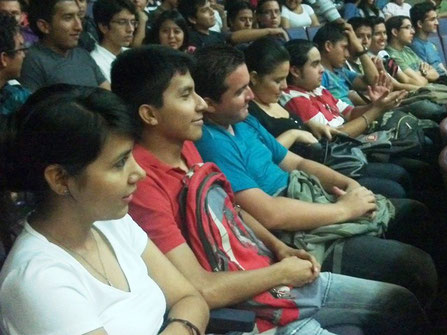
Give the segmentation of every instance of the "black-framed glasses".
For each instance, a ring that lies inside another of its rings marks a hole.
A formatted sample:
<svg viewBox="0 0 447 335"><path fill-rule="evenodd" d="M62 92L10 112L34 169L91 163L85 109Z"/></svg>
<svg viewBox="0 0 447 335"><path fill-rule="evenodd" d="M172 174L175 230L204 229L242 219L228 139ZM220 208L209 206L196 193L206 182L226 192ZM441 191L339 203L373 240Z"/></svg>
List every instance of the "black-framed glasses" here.
<svg viewBox="0 0 447 335"><path fill-rule="evenodd" d="M1 50L0 52L4 52L10 54L14 54L21 51L24 52L25 52L30 48L28 47L23 47L19 48L6 50Z"/></svg>
<svg viewBox="0 0 447 335"><path fill-rule="evenodd" d="M135 28L137 27L139 22L136 20L122 19L118 19L116 20L112 20L109 22L114 23L115 23L119 25L120 26L126 26L130 25Z"/></svg>

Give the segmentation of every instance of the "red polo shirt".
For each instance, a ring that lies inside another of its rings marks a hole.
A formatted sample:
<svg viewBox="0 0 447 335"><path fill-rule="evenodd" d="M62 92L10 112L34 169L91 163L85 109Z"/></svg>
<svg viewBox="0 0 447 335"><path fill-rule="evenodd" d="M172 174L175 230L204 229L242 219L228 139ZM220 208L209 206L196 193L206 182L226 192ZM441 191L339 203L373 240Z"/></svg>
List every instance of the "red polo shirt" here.
<svg viewBox="0 0 447 335"><path fill-rule="evenodd" d="M182 187L182 179L185 174L185 172L178 168L174 168L162 162L151 153L140 145L136 144L133 153L134 157L138 163L147 172L147 177L138 183L138 187L129 208L129 213L132 217L148 234L151 239L163 253L167 253L176 247L186 242L182 235L180 228L181 224L178 195ZM182 155L189 167L196 163L204 162L192 142L185 141L182 151Z"/></svg>

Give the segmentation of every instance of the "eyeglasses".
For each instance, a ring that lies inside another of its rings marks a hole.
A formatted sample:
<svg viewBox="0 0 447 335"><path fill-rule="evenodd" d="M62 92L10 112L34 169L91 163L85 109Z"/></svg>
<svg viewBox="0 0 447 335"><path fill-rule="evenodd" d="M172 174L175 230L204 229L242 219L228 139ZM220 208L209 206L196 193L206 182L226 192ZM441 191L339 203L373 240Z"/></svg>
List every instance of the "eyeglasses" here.
<svg viewBox="0 0 447 335"><path fill-rule="evenodd" d="M138 26L139 22L136 20L122 19L118 19L116 20L112 20L109 22L114 23L115 23L122 27L130 25L131 26L135 28Z"/></svg>
<svg viewBox="0 0 447 335"><path fill-rule="evenodd" d="M21 48L5 50L1 50L0 52L4 52L8 54L13 54L23 51L21 52L25 52L30 48L28 47L21 47Z"/></svg>

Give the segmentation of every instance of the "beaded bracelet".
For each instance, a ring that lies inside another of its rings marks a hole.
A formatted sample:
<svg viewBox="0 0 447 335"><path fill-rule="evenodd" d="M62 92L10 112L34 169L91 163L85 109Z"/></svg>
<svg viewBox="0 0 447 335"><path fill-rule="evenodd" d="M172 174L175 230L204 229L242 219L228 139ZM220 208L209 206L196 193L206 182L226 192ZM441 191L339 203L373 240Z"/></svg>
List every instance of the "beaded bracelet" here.
<svg viewBox="0 0 447 335"><path fill-rule="evenodd" d="M189 321L188 320L170 317L165 322L162 327L162 330L164 330L170 323L177 322L181 323L187 327L191 331L193 335L201 335L200 330L193 324Z"/></svg>

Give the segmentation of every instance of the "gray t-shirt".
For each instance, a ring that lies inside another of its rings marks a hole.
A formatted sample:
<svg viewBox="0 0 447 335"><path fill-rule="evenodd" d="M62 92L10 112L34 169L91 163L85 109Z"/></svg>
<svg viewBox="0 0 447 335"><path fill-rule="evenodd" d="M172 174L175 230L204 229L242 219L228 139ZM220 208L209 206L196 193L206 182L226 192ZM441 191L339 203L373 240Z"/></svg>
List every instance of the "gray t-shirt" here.
<svg viewBox="0 0 447 335"><path fill-rule="evenodd" d="M20 83L33 92L42 87L58 83L62 83L79 85L96 87L106 81L106 79L97 65L88 52L81 48L77 47L69 51L66 57L57 53L40 43L31 47L24 60L21 73Z"/></svg>

